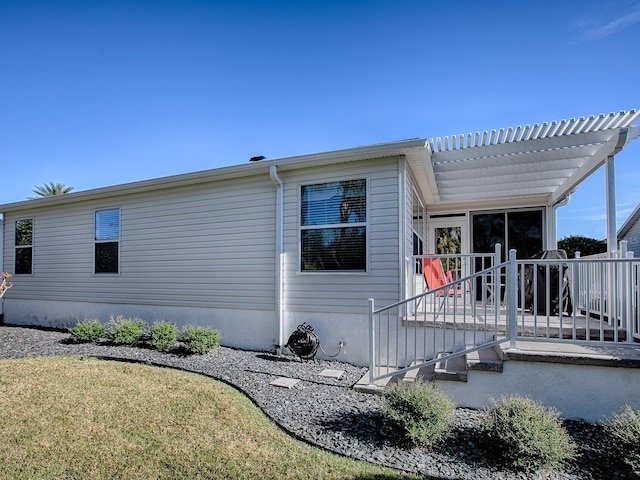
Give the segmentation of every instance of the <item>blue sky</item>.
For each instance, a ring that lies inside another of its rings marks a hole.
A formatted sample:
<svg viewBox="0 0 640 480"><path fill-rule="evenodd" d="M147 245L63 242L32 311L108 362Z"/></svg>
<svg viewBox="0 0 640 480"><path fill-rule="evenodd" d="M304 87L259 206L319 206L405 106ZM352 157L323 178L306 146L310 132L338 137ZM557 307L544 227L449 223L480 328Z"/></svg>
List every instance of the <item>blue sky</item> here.
<svg viewBox="0 0 640 480"><path fill-rule="evenodd" d="M49 181L63 182L80 190L246 162L251 156L282 157L419 137L433 137L640 108L640 0L500 1L242 1L64 1L0 0L0 205L31 197L34 186ZM558 211L558 236L577 234L605 238L604 176L601 170L579 188L568 205ZM640 201L640 138L616 157L618 226Z"/></svg>

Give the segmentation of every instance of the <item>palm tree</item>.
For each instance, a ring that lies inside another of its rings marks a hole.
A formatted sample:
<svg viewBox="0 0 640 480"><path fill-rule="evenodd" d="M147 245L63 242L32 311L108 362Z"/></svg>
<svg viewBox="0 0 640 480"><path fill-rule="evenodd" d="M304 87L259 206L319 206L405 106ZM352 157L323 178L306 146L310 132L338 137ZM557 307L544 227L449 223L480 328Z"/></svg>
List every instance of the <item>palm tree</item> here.
<svg viewBox="0 0 640 480"><path fill-rule="evenodd" d="M46 197L65 194L71 192L74 187L68 186L67 187L64 183L51 181L39 186L34 186L33 192L37 196L28 198L31 199Z"/></svg>

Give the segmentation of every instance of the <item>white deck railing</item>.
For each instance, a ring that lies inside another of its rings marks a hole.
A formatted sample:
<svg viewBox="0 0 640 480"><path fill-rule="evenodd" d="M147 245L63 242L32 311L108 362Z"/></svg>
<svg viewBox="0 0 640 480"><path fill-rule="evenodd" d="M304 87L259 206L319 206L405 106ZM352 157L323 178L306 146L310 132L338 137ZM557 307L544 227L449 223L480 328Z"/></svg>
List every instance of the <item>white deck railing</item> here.
<svg viewBox="0 0 640 480"><path fill-rule="evenodd" d="M517 262L519 271L518 320L518 332L525 332L523 336L549 341L633 343L635 339L639 339L638 306L640 302L640 259L591 257L566 260L521 260Z"/></svg>
<svg viewBox="0 0 640 480"><path fill-rule="evenodd" d="M445 357L452 358L508 341L513 349L519 339L572 343L628 344L640 339L639 307L640 303L640 258L593 258L516 260L514 251L510 252L509 261L500 263L500 246L492 255L439 256L441 263L458 269L453 281L432 290L425 289L421 271L416 270L413 295L405 300L378 309L370 299L369 320L370 382L441 361ZM423 256L415 259L417 265Z"/></svg>
<svg viewBox="0 0 640 480"><path fill-rule="evenodd" d="M405 300L376 309L374 299L370 299L369 324L370 383L399 373L442 361L444 357L453 358L481 348L499 344L508 339L501 316L500 297L502 292L500 279L508 277L508 263L499 263L500 251L499 246L495 254L476 256L459 256L457 265L468 265L468 271L463 268L459 272L472 271L469 275L462 276L450 282L432 289L428 289ZM512 274L515 279L515 255L512 262ZM456 256L440 256L443 262ZM489 265L474 272L476 266ZM423 257L416 257L416 262L420 261ZM422 277L422 271L415 274ZM477 263L468 260L477 259Z"/></svg>

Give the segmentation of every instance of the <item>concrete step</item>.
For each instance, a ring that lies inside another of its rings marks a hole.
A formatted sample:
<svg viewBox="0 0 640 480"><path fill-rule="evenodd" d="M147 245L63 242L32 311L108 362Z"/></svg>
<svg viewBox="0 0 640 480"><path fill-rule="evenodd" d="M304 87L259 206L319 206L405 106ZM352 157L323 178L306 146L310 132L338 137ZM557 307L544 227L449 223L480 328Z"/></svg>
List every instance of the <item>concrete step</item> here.
<svg viewBox="0 0 640 480"><path fill-rule="evenodd" d="M450 358L446 357L451 353L443 352L436 357L442 360L435 364L433 380L439 380L454 381L467 382L467 373L466 356L461 356Z"/></svg>
<svg viewBox="0 0 640 480"><path fill-rule="evenodd" d="M438 354L437 358L441 359L437 363L418 368L425 361L421 359L412 361L411 365L416 367L408 371L387 377L381 380L376 381L373 385L369 384L369 371L354 385L354 389L361 392L381 394L387 385L399 382L414 382L420 379L426 382L437 380L467 382L469 371L480 371L501 373L503 368L503 350L498 347L490 347L481 350L472 352L466 355L448 358L446 352ZM380 368L381 374L392 373L394 368Z"/></svg>
<svg viewBox="0 0 640 480"><path fill-rule="evenodd" d="M353 386L354 390L363 393L368 393L381 395L387 385L398 381L395 375L378 380L376 380L372 385L369 380L369 370L367 370L362 378ZM379 371L381 376L382 375L393 372L395 369L392 368L380 367Z"/></svg>
<svg viewBox="0 0 640 480"><path fill-rule="evenodd" d="M405 373L402 379L403 382L414 382L420 379L425 382L432 380L434 375L435 366L433 364L422 367L415 368L406 372ZM410 366L414 367L418 365L424 363L424 360L414 360Z"/></svg>
<svg viewBox="0 0 640 480"><path fill-rule="evenodd" d="M502 349L496 346L468 353L466 360L467 366L467 370L495 372L500 373L503 371L503 360Z"/></svg>

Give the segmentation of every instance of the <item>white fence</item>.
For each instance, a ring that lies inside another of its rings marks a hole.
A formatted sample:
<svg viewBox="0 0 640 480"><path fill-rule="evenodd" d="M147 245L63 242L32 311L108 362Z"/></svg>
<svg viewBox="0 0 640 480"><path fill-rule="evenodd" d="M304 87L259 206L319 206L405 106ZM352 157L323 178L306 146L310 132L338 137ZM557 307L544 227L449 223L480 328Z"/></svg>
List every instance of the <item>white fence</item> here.
<svg viewBox="0 0 640 480"><path fill-rule="evenodd" d="M500 296L502 280L510 275L515 279L515 254L511 262L499 263L500 251L498 246L495 254L475 256L459 256L457 266L466 265L468 269L460 268L459 273L471 270L470 274L447 282L437 281L423 292L402 301L376 309L374 299L370 299L369 326L370 382L441 361L504 342L508 339L501 316ZM417 265L421 265L416 274L430 284L431 276L427 274L426 260L432 260L434 256L416 256ZM439 256L440 267L456 256ZM476 266L489 266L475 271ZM510 274L508 267L512 266Z"/></svg>
<svg viewBox="0 0 640 480"><path fill-rule="evenodd" d="M640 258L549 258L516 260L515 251L511 251L508 262L500 262L500 246L490 255L437 256L448 280L429 286L425 272L425 260L435 256L416 256L415 294L403 301L377 309L371 298L369 317L370 381L413 369L508 341L515 349L518 338L548 342L627 344L640 340L639 308L640 302ZM455 271L447 275L444 265Z"/></svg>
<svg viewBox="0 0 640 480"><path fill-rule="evenodd" d="M604 254L566 260L562 259L518 260L518 314L519 334L528 338L552 341L632 343L639 338L638 307L640 300L640 260L627 255L624 243L621 251L613 255Z"/></svg>

